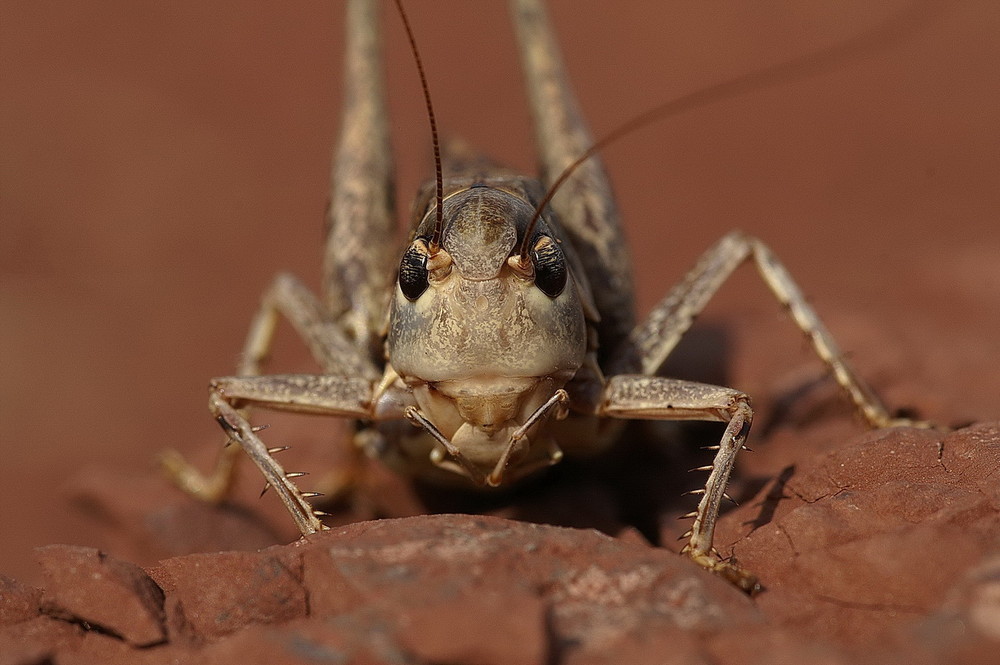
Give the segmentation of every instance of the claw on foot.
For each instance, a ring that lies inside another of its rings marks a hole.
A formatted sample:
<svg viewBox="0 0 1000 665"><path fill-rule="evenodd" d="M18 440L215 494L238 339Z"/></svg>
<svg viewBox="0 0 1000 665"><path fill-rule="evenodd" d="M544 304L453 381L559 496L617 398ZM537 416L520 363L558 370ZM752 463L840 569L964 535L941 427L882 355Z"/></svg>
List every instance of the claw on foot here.
<svg viewBox="0 0 1000 665"><path fill-rule="evenodd" d="M720 576L752 597L760 592L762 588L756 576L736 564L733 560L725 561L712 554L695 554L687 551L688 556L696 563L704 568L713 572Z"/></svg>

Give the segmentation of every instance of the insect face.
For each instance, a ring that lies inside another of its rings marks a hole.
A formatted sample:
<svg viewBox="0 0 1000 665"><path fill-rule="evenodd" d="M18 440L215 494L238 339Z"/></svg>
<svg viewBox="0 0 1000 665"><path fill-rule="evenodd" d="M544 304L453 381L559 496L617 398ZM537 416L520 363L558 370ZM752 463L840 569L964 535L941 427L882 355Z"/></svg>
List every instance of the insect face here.
<svg viewBox="0 0 1000 665"><path fill-rule="evenodd" d="M527 425L580 368L587 351L587 333L583 306L563 254L548 224L537 225L529 264L522 266L517 251L535 209L527 200L509 191L484 186L463 187L445 199L441 246L435 253L428 243L434 212L429 212L403 256L391 309L387 351L394 371L410 387L421 413L485 476L496 470L501 458L513 465L528 452Z"/></svg>

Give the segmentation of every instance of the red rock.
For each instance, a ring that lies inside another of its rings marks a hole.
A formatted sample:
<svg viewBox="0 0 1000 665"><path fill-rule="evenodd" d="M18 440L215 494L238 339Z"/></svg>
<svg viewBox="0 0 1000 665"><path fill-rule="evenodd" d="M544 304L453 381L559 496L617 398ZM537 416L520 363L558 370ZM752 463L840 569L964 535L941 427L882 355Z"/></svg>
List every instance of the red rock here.
<svg viewBox="0 0 1000 665"><path fill-rule="evenodd" d="M304 564L313 617L340 616L346 613L374 612L396 628L409 650L434 662L546 662L553 650L568 662L611 653L627 642L653 640L665 631L707 635L734 626L760 623L761 618L748 598L728 584L669 551L625 543L593 531L534 525L488 517L445 515L361 523L312 537Z"/></svg>
<svg viewBox="0 0 1000 665"><path fill-rule="evenodd" d="M0 575L0 625L12 624L28 620L39 615L39 606L42 592L38 589L24 585L17 581L8 577Z"/></svg>
<svg viewBox="0 0 1000 665"><path fill-rule="evenodd" d="M0 627L0 665L42 665L52 662L57 652L71 652L79 646L83 638L83 631L76 625L44 616L39 616L30 620L11 625Z"/></svg>
<svg viewBox="0 0 1000 665"><path fill-rule="evenodd" d="M835 494L844 489L865 490L878 487L888 482L927 482L931 480L943 480L947 472L938 462L943 434L930 430L900 428L868 432L857 437L857 442L836 448L828 453L809 460L808 467L798 469L787 484L788 490L805 501L812 502Z"/></svg>
<svg viewBox="0 0 1000 665"><path fill-rule="evenodd" d="M737 663L741 665L860 665L863 661L836 643L819 641L808 637L797 631L775 630L762 631L750 629L737 629L715 636L710 640L706 650L711 657L709 663ZM880 653L878 665L889 665L892 660Z"/></svg>
<svg viewBox="0 0 1000 665"><path fill-rule="evenodd" d="M470 665L503 665L510 662L528 665L543 665L548 662L549 646L546 633L546 603L539 593L508 585L491 589L488 584L431 599L425 606L410 609L399 618L400 643L422 661L437 663L466 663Z"/></svg>
<svg viewBox="0 0 1000 665"><path fill-rule="evenodd" d="M940 459L942 466L950 472L958 475L969 485L978 489L987 498L994 509L1000 510L1000 423L984 423L954 432L943 441Z"/></svg>
<svg viewBox="0 0 1000 665"><path fill-rule="evenodd" d="M942 662L971 663L984 663L995 662L997 646L1000 642L1000 553L968 570L947 593L937 610L924 618L907 631L910 642L919 644L924 652L934 654Z"/></svg>
<svg viewBox="0 0 1000 665"><path fill-rule="evenodd" d="M307 615L307 594L301 583L302 572L295 544L280 548L272 548L259 552L225 552L214 554L194 554L166 560L149 571L167 593L166 612L172 638L186 637L196 641L223 636L252 625L279 622Z"/></svg>
<svg viewBox="0 0 1000 665"><path fill-rule="evenodd" d="M227 550L256 550L276 543L281 535L258 515L236 504L213 505L193 500L168 484L159 471L146 477L122 477L103 467L88 467L75 477L69 490L74 503L94 520L104 524L102 547L120 556L145 564L171 557L200 552Z"/></svg>
<svg viewBox="0 0 1000 665"><path fill-rule="evenodd" d="M325 620L299 619L280 626L254 626L207 645L200 651L197 659L189 662L206 665L230 663L241 665L315 665L319 663L349 663L353 665L379 665L414 662L410 656L397 642L392 631L387 625L354 614Z"/></svg>
<svg viewBox="0 0 1000 665"><path fill-rule="evenodd" d="M114 559L93 548L62 545L52 545L36 549L37 560L43 569L46 581L43 609L48 613L93 625L117 635L134 646L147 646L161 642L166 638L163 609L163 592L141 568L130 563Z"/></svg>
<svg viewBox="0 0 1000 665"><path fill-rule="evenodd" d="M112 636L93 630L83 632L81 639L71 648L63 648L58 651L57 661L58 665L173 665L190 663L197 655L196 651L183 645L174 645L162 644L146 648L136 648L123 641Z"/></svg>
<svg viewBox="0 0 1000 665"><path fill-rule="evenodd" d="M63 663L284 663L341 662L630 664L738 662L753 665L816 663L872 665L949 665L953 662L988 663L995 660L1000 601L1000 513L994 480L1000 475L1000 426L985 424L948 434L904 429L873 432L821 444L822 453L804 455L750 501L720 519L717 544L762 578L766 590L751 600L721 580L666 549L649 547L635 530L615 539L592 530L560 528L482 516L442 515L354 523L264 551L190 555L164 560L148 572L163 588L168 640L142 650L114 635L45 616L32 618L33 590L15 585L6 606L18 623L0 627L0 655L5 644L25 664L48 658ZM485 501L486 509L520 512L533 501L541 516L569 514L567 503L588 510L586 497L599 497L598 522L613 526L619 522L616 496L593 474L576 491L560 494L572 477L560 474L512 498L513 510ZM72 588L92 602L90 568L61 565L62 578L47 584L45 599ZM56 548L52 557L66 559L75 548ZM63 613L57 615L79 621L81 614Z"/></svg>
<svg viewBox="0 0 1000 665"><path fill-rule="evenodd" d="M783 495L770 521L748 534L746 525L758 517L772 488L765 488L754 501L720 520L720 532L733 539L740 529L745 534L733 548L741 563L759 575L767 590L757 601L773 622L796 627L807 635L849 645L870 644L889 639L935 610L947 593L969 568L1000 554L1000 516L997 511L996 494L984 479L1000 477L1000 442L995 425L984 425L944 435L926 431L899 429L864 434L845 446L801 464L784 484Z"/></svg>

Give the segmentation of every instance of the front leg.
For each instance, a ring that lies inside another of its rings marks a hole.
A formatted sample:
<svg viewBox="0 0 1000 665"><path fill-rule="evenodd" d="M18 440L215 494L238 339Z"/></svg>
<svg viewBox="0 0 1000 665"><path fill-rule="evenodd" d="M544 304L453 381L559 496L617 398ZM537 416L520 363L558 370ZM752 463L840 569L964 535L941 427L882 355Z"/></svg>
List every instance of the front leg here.
<svg viewBox="0 0 1000 665"><path fill-rule="evenodd" d="M286 472L274 458L272 452L259 437L244 413L248 406L262 406L275 410L283 410L321 415L330 415L363 420L398 418L409 399L405 390L397 386L374 382L365 378L345 376L292 374L248 377L230 377L215 379L210 386L209 409L232 441L239 444L261 471L269 486L274 488L304 536L325 528L307 499L317 494L301 492L292 480L300 474Z"/></svg>
<svg viewBox="0 0 1000 665"><path fill-rule="evenodd" d="M295 474L286 473L256 433L255 429L249 422L244 415L227 403L222 393L213 387L210 396L210 411L231 440L237 442L259 468L267 483L266 487L272 487L286 507L303 535L309 535L325 528L304 495L292 481Z"/></svg>
<svg viewBox="0 0 1000 665"><path fill-rule="evenodd" d="M721 575L748 593L755 593L760 588L756 577L728 561L723 561L713 546L714 532L720 506L738 452L743 449L752 421L753 413L748 396L738 390L682 380L634 375L621 375L610 378L598 414L607 417L634 419L719 421L727 423L712 465L706 468L710 473L694 516L694 524L686 535L689 539L682 551L698 564Z"/></svg>

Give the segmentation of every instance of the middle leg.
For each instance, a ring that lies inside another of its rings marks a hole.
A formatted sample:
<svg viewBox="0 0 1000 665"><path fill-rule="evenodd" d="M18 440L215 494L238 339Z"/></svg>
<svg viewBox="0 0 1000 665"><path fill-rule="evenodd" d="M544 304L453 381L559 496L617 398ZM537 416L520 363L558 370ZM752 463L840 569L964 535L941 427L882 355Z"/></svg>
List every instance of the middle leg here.
<svg viewBox="0 0 1000 665"><path fill-rule="evenodd" d="M274 334L279 318L284 316L309 349L312 356L325 372L337 376L352 376L374 381L379 375L378 370L348 339L338 324L327 315L321 303L304 285L291 275L279 274L262 297L260 307L248 331L237 373L241 377L254 377L260 374L270 352ZM171 481L186 492L204 501L216 503L227 498L234 484L240 447L231 445L231 436L210 472L204 475L175 450L164 451L160 457L160 462ZM248 416L248 410L244 406L240 417L245 420Z"/></svg>
<svg viewBox="0 0 1000 665"><path fill-rule="evenodd" d="M753 414L748 395L734 389L675 379L635 375L621 375L610 378L598 414L606 417L638 419L718 421L727 423L712 464L702 469L710 472L697 507L691 529L684 535L689 539L682 551L699 565L719 574L748 593L755 593L759 588L756 577L731 562L723 560L713 545L715 527L721 503L738 452L743 449L752 422Z"/></svg>
<svg viewBox="0 0 1000 665"><path fill-rule="evenodd" d="M831 335L781 262L762 241L739 232L732 232L703 254L695 266L652 311L646 320L633 331L628 341L612 355L611 374L639 371L650 375L656 373L693 322L721 286L742 263L751 260L762 278L773 294L786 309L797 326L808 338L816 354L829 368L834 378L859 413L871 427L912 426L927 426L922 423L893 417L873 390L852 369Z"/></svg>

